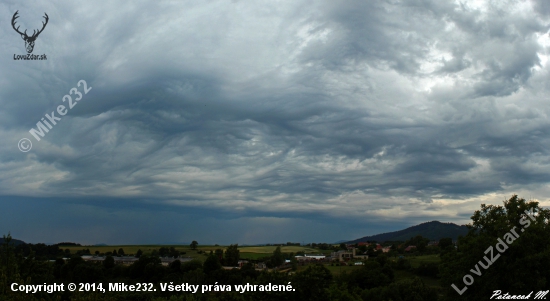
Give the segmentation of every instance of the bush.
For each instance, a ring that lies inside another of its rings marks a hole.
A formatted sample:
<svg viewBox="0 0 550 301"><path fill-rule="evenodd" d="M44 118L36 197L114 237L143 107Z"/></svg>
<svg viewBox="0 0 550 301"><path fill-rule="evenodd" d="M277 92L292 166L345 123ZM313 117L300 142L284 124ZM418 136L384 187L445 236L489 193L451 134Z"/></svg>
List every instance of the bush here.
<svg viewBox="0 0 550 301"><path fill-rule="evenodd" d="M409 270L411 268L411 264L410 264L409 260L407 260L403 258L399 258L397 261L395 268L399 270Z"/></svg>
<svg viewBox="0 0 550 301"><path fill-rule="evenodd" d="M414 273L420 276L427 276L437 278L439 277L439 264L435 263L421 263L419 267L415 269L414 268Z"/></svg>

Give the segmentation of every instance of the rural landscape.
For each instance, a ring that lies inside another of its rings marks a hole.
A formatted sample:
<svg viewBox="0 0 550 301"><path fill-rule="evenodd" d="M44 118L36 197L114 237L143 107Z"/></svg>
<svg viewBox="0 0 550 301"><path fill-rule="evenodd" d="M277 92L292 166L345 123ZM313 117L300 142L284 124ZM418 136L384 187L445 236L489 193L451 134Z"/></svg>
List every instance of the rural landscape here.
<svg viewBox="0 0 550 301"><path fill-rule="evenodd" d="M120 246L88 246L67 242L50 245L25 243L14 239L9 235L3 237L0 251L2 300L244 300L401 300L406 301L435 300L486 300L488 296L502 295L519 296L523 292L544 292L550 278L550 210L539 207L537 203L514 196L499 206L484 206L472 215L472 223L465 226L432 221L398 231L337 244L323 243L310 243L304 246L290 242L263 246L215 245L201 245L195 240L187 246L128 245ZM78 292L36 292L30 295L12 291L13 283L29 285L48 283L86 283L94 285ZM484 258L486 263L474 284L462 283L463 275L468 275L468 268L482 264ZM521 235L508 242L507 232L524 224ZM487 259L487 252L495 242L500 253L497 259ZM149 284L147 291L129 291L124 287ZM166 290L168 283L178 286L184 284L180 289ZM272 285L287 288L283 291L271 289ZM504 252L498 248L498 242L507 247ZM497 294L498 288L506 288L506 292ZM500 237L505 237L509 245L504 244ZM405 241L399 239L407 236L411 238ZM434 239L449 234L453 236ZM385 239L379 243L374 238Z"/></svg>

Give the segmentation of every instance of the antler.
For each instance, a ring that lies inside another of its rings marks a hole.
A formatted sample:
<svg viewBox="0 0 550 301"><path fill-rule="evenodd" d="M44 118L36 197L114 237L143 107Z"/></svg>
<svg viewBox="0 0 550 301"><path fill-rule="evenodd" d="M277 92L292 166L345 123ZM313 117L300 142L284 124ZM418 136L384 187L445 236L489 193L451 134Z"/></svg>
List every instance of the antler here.
<svg viewBox="0 0 550 301"><path fill-rule="evenodd" d="M16 26L16 22L15 20L20 17L18 15L17 17L18 11L15 11L17 12L13 15L11 23L12 23L12 27L13 27L15 31L21 35L25 35L26 37L26 30L25 33L23 33L18 30L19 29L19 25L16 29L15 24Z"/></svg>
<svg viewBox="0 0 550 301"><path fill-rule="evenodd" d="M49 18L47 14L45 12L45 16L42 17L45 18L45 22L42 22L43 24L42 30L41 28L37 33L34 33L35 31L34 29L33 33L32 37L36 38L45 28L48 22Z"/></svg>

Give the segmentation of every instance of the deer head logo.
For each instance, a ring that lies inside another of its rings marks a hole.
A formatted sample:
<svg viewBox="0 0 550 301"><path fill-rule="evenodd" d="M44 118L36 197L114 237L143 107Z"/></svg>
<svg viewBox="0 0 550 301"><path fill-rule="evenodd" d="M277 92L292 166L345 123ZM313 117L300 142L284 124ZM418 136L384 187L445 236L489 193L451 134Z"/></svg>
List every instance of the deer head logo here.
<svg viewBox="0 0 550 301"><path fill-rule="evenodd" d="M16 19L19 18L18 14L18 10L13 16L13 17L11 22L12 26L16 32L20 34L22 38L25 42L25 46L28 53L32 53L34 46L35 41L39 34L43 31L47 24L49 19L48 15L45 12L45 16L42 18L45 18L45 22L41 22L43 23L43 28L37 31L39 32L35 32L38 30L33 30L33 34L29 37L26 32L28 31L26 29L23 33L19 31L19 25L16 29Z"/></svg>

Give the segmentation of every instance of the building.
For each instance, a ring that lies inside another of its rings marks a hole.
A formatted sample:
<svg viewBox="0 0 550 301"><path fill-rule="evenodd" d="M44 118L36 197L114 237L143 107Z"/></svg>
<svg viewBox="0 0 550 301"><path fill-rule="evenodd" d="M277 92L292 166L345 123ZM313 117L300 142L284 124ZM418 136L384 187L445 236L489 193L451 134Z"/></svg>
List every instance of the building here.
<svg viewBox="0 0 550 301"><path fill-rule="evenodd" d="M307 254L303 255L307 258L319 260L325 259L326 257L325 255L321 254L311 254L309 255Z"/></svg>
<svg viewBox="0 0 550 301"><path fill-rule="evenodd" d="M239 268L241 268L246 264L250 262L246 260L239 260L238 263Z"/></svg>
<svg viewBox="0 0 550 301"><path fill-rule="evenodd" d="M120 256L122 257L113 256L114 262L115 264L130 265L139 260L139 258L131 256ZM178 260L183 263L183 262L187 262L192 260L194 258L188 257L180 257L176 258L170 257L159 257L163 266L169 266L173 261ZM80 257L85 261L101 263L105 260L106 256L97 256L85 255Z"/></svg>
<svg viewBox="0 0 550 301"><path fill-rule="evenodd" d="M353 258L355 251L355 249L351 250L353 251L340 250L336 252L332 252L331 254L331 258L334 260L343 261L347 261Z"/></svg>
<svg viewBox="0 0 550 301"><path fill-rule="evenodd" d="M305 254L302 256L295 256L295 258L299 261L306 261L319 260L323 260L327 257L325 255L321 254Z"/></svg>
<svg viewBox="0 0 550 301"><path fill-rule="evenodd" d="M340 251L335 252L331 253L331 258L334 260L343 261L347 261L353 259L361 259L365 260L368 259L368 255L360 255L356 254L356 249L352 247L351 251L340 250Z"/></svg>
<svg viewBox="0 0 550 301"><path fill-rule="evenodd" d="M114 262L116 264L126 265L130 265L139 260L139 258L126 256L119 257L115 256L113 256ZM106 257L104 256L98 256L85 255L80 257L85 261L99 263L103 263Z"/></svg>
<svg viewBox="0 0 550 301"><path fill-rule="evenodd" d="M193 260L193 258L189 257L179 257L175 258L171 257L161 257L161 264L164 266L168 266L173 262L177 260L178 260L182 263L187 262Z"/></svg>

